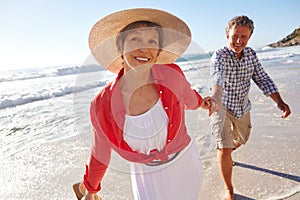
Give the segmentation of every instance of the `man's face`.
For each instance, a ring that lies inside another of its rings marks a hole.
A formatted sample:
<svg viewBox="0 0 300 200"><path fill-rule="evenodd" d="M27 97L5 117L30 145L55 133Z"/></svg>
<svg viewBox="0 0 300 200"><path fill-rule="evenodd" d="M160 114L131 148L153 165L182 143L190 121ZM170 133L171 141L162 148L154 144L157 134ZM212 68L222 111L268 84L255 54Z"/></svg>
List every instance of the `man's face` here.
<svg viewBox="0 0 300 200"><path fill-rule="evenodd" d="M238 58L241 58L243 49L245 48L251 36L251 30L246 26L236 26L232 28L226 33L226 36L228 40L228 45L231 50L235 52Z"/></svg>

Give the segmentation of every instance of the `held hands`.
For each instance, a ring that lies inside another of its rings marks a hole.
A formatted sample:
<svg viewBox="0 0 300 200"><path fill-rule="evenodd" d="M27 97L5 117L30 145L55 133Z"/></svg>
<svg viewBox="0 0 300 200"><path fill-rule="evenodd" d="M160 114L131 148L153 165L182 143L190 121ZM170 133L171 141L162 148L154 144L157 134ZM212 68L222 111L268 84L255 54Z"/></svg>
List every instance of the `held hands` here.
<svg viewBox="0 0 300 200"><path fill-rule="evenodd" d="M218 112L222 107L222 98L223 90L222 86L218 85L214 85L212 88L212 97L205 97L203 100L203 107L202 105L200 106L204 109L208 109L208 116L211 116L214 112Z"/></svg>
<svg viewBox="0 0 300 200"><path fill-rule="evenodd" d="M201 108L209 110L208 111L208 116L211 116L212 113L217 112L221 109L222 105L220 101L219 103L212 97L206 96L208 97L203 98L202 105L201 103Z"/></svg>
<svg viewBox="0 0 300 200"><path fill-rule="evenodd" d="M212 113L216 112L217 114L222 107L222 102L217 100L213 97L212 97L211 101L212 105L210 109L209 110L209 115L208 113L209 117Z"/></svg>
<svg viewBox="0 0 300 200"><path fill-rule="evenodd" d="M217 85L217 84L213 86L212 87L212 94L211 101L212 105L210 109L209 110L209 115L208 113L209 117L212 113L217 112L222 108L222 101L223 91L223 87L221 85Z"/></svg>

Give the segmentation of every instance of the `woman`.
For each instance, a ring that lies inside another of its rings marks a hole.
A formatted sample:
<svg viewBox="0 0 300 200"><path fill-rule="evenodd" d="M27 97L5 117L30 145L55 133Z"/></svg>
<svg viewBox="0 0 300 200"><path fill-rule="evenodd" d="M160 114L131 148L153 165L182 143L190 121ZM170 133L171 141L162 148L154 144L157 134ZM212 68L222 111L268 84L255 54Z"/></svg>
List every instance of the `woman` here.
<svg viewBox="0 0 300 200"><path fill-rule="evenodd" d="M176 64L162 64L166 63L173 63L187 48L191 39L190 30L184 22L176 17L163 11L152 9L130 9L111 14L97 22L90 32L89 41L91 51L96 60L110 71L118 73L117 78L106 86L92 101L90 109L91 120L93 127L93 145L89 163L86 169L83 182L74 185L74 190L78 199L82 199L85 193L86 200L99 198L95 195L101 188L102 179L109 164L112 149L125 159L131 162L132 187L135 200L197 199L201 173L201 163L197 149L187 132L184 120L184 109L196 109L200 107L210 110L210 98L203 99L196 91L192 90L181 69Z"/></svg>

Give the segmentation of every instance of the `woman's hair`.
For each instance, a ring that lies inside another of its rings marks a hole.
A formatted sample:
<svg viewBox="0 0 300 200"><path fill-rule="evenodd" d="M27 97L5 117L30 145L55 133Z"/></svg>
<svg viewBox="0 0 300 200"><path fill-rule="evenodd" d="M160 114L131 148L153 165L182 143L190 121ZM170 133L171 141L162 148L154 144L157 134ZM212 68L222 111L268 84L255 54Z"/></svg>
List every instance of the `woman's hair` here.
<svg viewBox="0 0 300 200"><path fill-rule="evenodd" d="M238 26L245 26L249 28L251 32L252 35L254 29L254 25L253 21L246 16L240 15L242 16L237 16L231 19L228 23L226 29L226 33L228 33L230 29Z"/></svg>
<svg viewBox="0 0 300 200"><path fill-rule="evenodd" d="M160 51L161 50L163 46L164 38L163 30L161 26L162 25L157 24L153 22L147 21L138 21L131 23L126 26L120 30L120 31L116 38L116 45L117 47L119 52L122 53L123 49L124 41L130 31L141 27L149 27L149 28L153 27L158 33L159 39L158 43Z"/></svg>

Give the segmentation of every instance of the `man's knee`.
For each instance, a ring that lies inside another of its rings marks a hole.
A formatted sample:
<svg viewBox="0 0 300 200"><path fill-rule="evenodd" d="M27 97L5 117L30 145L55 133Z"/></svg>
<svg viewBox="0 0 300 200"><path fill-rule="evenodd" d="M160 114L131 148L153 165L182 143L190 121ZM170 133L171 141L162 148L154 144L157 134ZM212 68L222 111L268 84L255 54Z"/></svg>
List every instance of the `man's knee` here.
<svg viewBox="0 0 300 200"><path fill-rule="evenodd" d="M233 150L232 148L221 148L223 149L218 149L218 154L219 156L224 158L227 157L231 157L231 154Z"/></svg>

